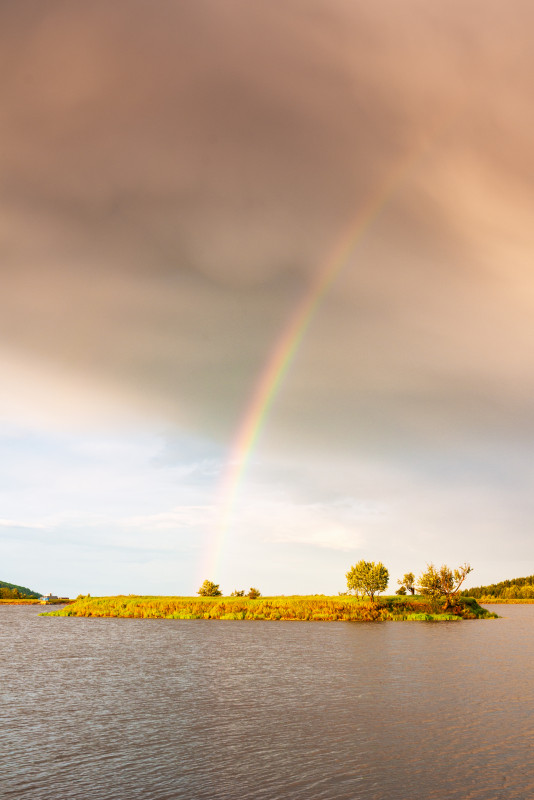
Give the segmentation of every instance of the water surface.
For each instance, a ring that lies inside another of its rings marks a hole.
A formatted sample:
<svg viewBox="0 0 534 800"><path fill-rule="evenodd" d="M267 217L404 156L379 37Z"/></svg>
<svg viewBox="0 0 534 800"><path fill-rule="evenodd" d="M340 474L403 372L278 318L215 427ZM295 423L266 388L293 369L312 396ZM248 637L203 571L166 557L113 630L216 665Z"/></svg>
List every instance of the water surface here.
<svg viewBox="0 0 534 800"><path fill-rule="evenodd" d="M323 800L432 800L490 800L534 797L533 757L534 731L534 606L492 606L503 619L454 622L348 623L53 618L39 617L40 606L0 606L0 796L5 800L179 800Z"/></svg>

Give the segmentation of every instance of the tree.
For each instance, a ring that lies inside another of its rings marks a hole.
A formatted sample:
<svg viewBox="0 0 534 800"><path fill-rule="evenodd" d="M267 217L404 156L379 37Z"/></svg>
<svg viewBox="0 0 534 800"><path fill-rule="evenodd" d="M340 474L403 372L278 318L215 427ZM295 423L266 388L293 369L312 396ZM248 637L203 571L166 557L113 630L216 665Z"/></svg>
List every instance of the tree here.
<svg viewBox="0 0 534 800"><path fill-rule="evenodd" d="M399 589L396 590L396 594L399 595L406 595L407 593L406 588L405 586L401 584L399 588Z"/></svg>
<svg viewBox="0 0 534 800"><path fill-rule="evenodd" d="M361 591L369 596L371 602L374 602L374 596L387 588L389 577L389 573L385 566L380 562L377 563L361 560L346 573L347 583L348 588L357 594Z"/></svg>
<svg viewBox="0 0 534 800"><path fill-rule="evenodd" d="M402 579L397 581L402 590L403 587L405 591L403 592L399 589L396 594L406 594L408 590L413 596L415 593L415 577L413 573L409 572L404 575Z"/></svg>
<svg viewBox="0 0 534 800"><path fill-rule="evenodd" d="M233 590L230 596L233 597L243 597L245 593L244 590Z"/></svg>
<svg viewBox="0 0 534 800"><path fill-rule="evenodd" d="M427 565L427 570L420 575L419 580L419 590L422 595L433 598L440 598L443 594L441 586L441 579L440 574L432 563Z"/></svg>
<svg viewBox="0 0 534 800"><path fill-rule="evenodd" d="M248 593L248 597L251 599L256 599L260 597L261 595L261 591L260 593L258 589L251 587Z"/></svg>
<svg viewBox="0 0 534 800"><path fill-rule="evenodd" d="M419 579L419 590L421 594L436 599L445 597L445 608L452 606L454 598L458 595L460 587L470 572L472 572L472 568L467 562L454 571L445 565L442 565L438 571L433 564L428 564L426 572L422 573Z"/></svg>
<svg viewBox="0 0 534 800"><path fill-rule="evenodd" d="M221 596L222 594L219 588L219 585L212 582L208 580L205 580L202 585L197 592L200 596L209 597Z"/></svg>

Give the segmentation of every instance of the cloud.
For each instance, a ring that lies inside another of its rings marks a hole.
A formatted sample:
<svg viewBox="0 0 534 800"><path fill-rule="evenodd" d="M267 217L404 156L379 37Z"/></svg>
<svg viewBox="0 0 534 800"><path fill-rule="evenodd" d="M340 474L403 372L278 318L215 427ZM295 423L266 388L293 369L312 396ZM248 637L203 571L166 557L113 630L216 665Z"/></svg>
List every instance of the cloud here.
<svg viewBox="0 0 534 800"><path fill-rule="evenodd" d="M50 520L43 521L39 521L20 519L8 519L4 518L0 520L0 528L13 529L21 529L25 530L44 529L50 527Z"/></svg>
<svg viewBox="0 0 534 800"><path fill-rule="evenodd" d="M286 476L289 488L277 521L277 544L342 548L371 542L384 550L410 529L442 541L447 522L457 491L474 538L496 542L499 526L514 525L525 549L530 473L521 443L532 441L534 381L529 366L534 345L534 282L531 270L534 167L532 147L534 67L530 36L534 11L528 2L400 3L240 0L150 4L140 0L47 2L20 0L0 7L2 170L0 201L0 367L4 389L0 402L2 417L40 428L147 430L168 432L166 446L142 451L159 477L144 489L145 470L106 469L106 463L127 464L133 453L51 446L57 457L36 459L20 441L10 449L14 465L3 476L12 491L4 517L19 520L21 494L28 490L25 462L39 486L32 499L37 515L94 511L93 503L75 489L85 480L115 521L131 517L163 529L191 510L212 506L229 448L271 351L291 314L355 215L403 164L407 169L372 220L312 319L294 362L276 394L257 445L257 511L241 509L251 528L268 526L267 496ZM341 497L388 508L387 514L358 521L335 506ZM461 479L472 491L480 523L461 491ZM404 533L396 533L392 510L399 513ZM134 486L140 506L127 511Z"/></svg>
<svg viewBox="0 0 534 800"><path fill-rule="evenodd" d="M119 521L119 525L129 531L140 528L150 532L171 530L176 533L184 529L189 533L194 529L199 527L203 529L213 524L214 511L213 507L202 505L191 506L183 505L169 510L146 515L127 517ZM173 541L176 542L176 536Z"/></svg>
<svg viewBox="0 0 534 800"><path fill-rule="evenodd" d="M40 390L47 370L62 372L82 416L99 403L82 402L89 384L93 393L219 437L231 436L277 334L293 306L359 206L400 161L412 156L413 166L359 246L314 321L276 412L283 427L304 439L323 433L338 448L350 437L426 436L430 428L452 431L508 425L513 407L521 424L530 416L532 389L523 367L532 345L533 288L530 270L533 165L526 131L531 128L528 22L533 12L526 3L433 7L417 2L371 9L365 4L286 3L280 8L266 2L167 4L155 10L143 2L48 4L46 13L29 0L1 9L6 68L3 74L3 254L0 335L6 358L40 365L34 380ZM324 403L334 404L336 424L322 419ZM14 406L21 392L13 369Z"/></svg>

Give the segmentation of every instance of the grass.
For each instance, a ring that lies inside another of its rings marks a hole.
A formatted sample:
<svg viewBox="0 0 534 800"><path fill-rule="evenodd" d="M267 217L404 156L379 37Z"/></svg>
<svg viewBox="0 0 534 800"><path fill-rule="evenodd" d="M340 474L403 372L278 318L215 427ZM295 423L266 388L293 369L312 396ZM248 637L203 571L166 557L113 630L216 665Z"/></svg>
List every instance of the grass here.
<svg viewBox="0 0 534 800"><path fill-rule="evenodd" d="M425 621L488 618L497 616L479 606L473 598L460 598L453 611L444 612L442 602L436 603L423 597L382 597L372 604L369 600L348 596L327 597L323 595L263 597L253 600L244 597L148 597L128 595L111 597L81 597L63 609L47 613L51 616L111 617L132 618L255 620L312 621L380 621L387 620L402 621L421 620Z"/></svg>

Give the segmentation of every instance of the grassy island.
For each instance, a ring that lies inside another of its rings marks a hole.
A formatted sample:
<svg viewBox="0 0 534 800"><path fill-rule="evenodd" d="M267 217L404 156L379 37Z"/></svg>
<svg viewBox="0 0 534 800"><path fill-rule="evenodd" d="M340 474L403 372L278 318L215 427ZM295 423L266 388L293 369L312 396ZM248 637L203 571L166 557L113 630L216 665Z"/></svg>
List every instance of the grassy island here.
<svg viewBox="0 0 534 800"><path fill-rule="evenodd" d="M330 621L344 621L421 620L425 621L491 618L496 616L479 605L474 598L458 597L453 608L443 611L443 603L419 596L403 597L399 596L385 597L374 603L354 596L336 596L332 597L321 595L265 597L254 599L243 597L154 597L128 595L109 597L80 597L65 608L46 614L52 616L189 619Z"/></svg>

